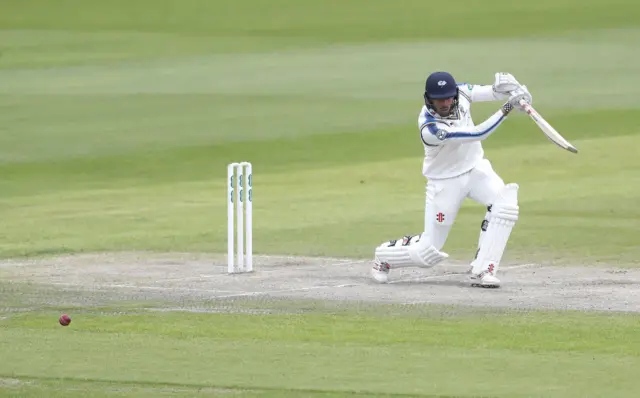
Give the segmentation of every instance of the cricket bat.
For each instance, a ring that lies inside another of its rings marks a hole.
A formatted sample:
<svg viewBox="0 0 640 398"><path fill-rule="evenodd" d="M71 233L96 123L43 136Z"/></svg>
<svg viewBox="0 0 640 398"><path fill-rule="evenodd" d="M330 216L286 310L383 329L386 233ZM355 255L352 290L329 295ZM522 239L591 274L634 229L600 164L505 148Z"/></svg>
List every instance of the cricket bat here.
<svg viewBox="0 0 640 398"><path fill-rule="evenodd" d="M578 153L577 148L570 143L563 137L558 133L556 129L551 126L528 102L523 99L520 102L520 104L523 109L549 139L551 141L558 146L570 152L574 153Z"/></svg>

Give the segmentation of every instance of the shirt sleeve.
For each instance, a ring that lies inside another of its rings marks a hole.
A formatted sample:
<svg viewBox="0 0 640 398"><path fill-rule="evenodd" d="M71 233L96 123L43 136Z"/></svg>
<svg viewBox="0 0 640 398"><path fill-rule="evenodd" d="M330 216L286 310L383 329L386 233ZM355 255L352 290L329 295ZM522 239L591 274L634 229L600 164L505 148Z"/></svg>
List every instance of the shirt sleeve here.
<svg viewBox="0 0 640 398"><path fill-rule="evenodd" d="M459 85L459 90L461 94L467 97L470 102L502 101L508 99L508 95L494 92L492 85L476 85L463 83Z"/></svg>
<svg viewBox="0 0 640 398"><path fill-rule="evenodd" d="M445 121L439 120L434 118L430 118L425 121L420 128L421 138L424 144L428 146L436 146L445 145L451 142L461 142L480 141L485 139L493 133L506 118L502 110L498 110L486 120L478 125L471 127L451 127L447 125Z"/></svg>

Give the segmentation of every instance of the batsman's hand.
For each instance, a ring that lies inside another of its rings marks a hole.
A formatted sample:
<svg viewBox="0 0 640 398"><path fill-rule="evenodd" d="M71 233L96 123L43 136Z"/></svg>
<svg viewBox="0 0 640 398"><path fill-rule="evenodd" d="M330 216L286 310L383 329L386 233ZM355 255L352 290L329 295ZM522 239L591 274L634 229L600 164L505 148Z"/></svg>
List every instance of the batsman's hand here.
<svg viewBox="0 0 640 398"><path fill-rule="evenodd" d="M493 86L494 93L501 94L506 98L510 93L522 87L522 86L516 79L512 74L504 72L499 72L495 74L495 80Z"/></svg>
<svg viewBox="0 0 640 398"><path fill-rule="evenodd" d="M523 110L520 104L521 99L532 105L532 96L528 90L526 86L521 86L521 87L511 92L509 98L507 102L513 107L519 110Z"/></svg>

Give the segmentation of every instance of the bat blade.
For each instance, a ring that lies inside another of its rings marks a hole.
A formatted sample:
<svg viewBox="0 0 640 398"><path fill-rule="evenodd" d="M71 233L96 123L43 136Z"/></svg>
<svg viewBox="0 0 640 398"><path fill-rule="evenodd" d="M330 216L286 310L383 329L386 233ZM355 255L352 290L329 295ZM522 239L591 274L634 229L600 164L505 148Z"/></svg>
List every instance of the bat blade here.
<svg viewBox="0 0 640 398"><path fill-rule="evenodd" d="M524 100L520 100L520 104L525 111L547 137L549 140L561 148L573 153L578 153L577 148L570 143L537 112L529 103Z"/></svg>

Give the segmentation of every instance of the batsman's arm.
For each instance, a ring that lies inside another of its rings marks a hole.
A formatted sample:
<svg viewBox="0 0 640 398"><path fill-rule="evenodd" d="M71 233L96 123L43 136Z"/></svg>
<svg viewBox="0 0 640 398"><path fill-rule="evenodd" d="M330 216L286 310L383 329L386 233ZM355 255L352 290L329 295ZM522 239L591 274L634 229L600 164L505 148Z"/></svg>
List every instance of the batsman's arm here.
<svg viewBox="0 0 640 398"><path fill-rule="evenodd" d="M468 98L470 102L480 102L501 100L500 101L508 99L513 91L523 87L511 73L503 72L499 72L494 74L494 83L491 85L484 85L462 84L458 86L460 93Z"/></svg>
<svg viewBox="0 0 640 398"><path fill-rule="evenodd" d="M495 91L493 85L477 85L465 84L458 88L461 94L466 96L470 102L478 102L499 101L503 101L509 98L509 95L501 93Z"/></svg>
<svg viewBox="0 0 640 398"><path fill-rule="evenodd" d="M491 135L502 123L512 109L511 105L507 103L499 110L492 115L486 120L478 125L471 127L464 127L458 128L448 126L444 121L436 120L429 120L420 127L422 141L429 146L439 146L451 142L461 142L480 141L485 139Z"/></svg>

